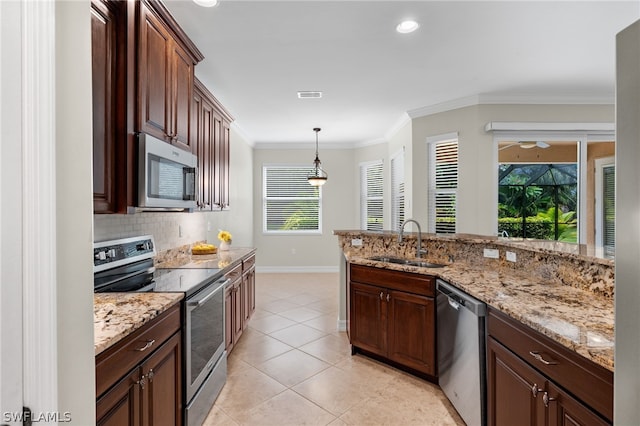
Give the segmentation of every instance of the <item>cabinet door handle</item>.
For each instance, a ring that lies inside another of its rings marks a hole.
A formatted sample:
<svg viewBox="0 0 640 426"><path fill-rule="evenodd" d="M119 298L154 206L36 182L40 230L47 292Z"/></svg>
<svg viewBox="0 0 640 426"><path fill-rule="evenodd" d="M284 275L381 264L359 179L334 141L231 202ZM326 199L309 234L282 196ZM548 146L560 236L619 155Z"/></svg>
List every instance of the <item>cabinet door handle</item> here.
<svg viewBox="0 0 640 426"><path fill-rule="evenodd" d="M553 361L549 361L545 360L541 354L539 352L535 351L530 351L529 354L534 357L537 361L541 362L546 365L557 365L557 362Z"/></svg>
<svg viewBox="0 0 640 426"><path fill-rule="evenodd" d="M390 300L390 295L391 294L387 293L386 300L388 303Z"/></svg>
<svg viewBox="0 0 640 426"><path fill-rule="evenodd" d="M153 378L155 374L153 370L154 369L150 369L148 374L147 375L147 376L149 380L149 382L152 382L153 380Z"/></svg>
<svg viewBox="0 0 640 426"><path fill-rule="evenodd" d="M146 381L145 375L142 375L139 381L136 382L136 384L140 385L141 389L145 389L144 388Z"/></svg>
<svg viewBox="0 0 640 426"><path fill-rule="evenodd" d="M148 340L144 347L135 350L142 352L149 348L155 343L155 339L151 339L153 340Z"/></svg>
<svg viewBox="0 0 640 426"><path fill-rule="evenodd" d="M538 393L543 391L543 389L538 388L537 384L534 383L531 389L533 397L536 398Z"/></svg>
<svg viewBox="0 0 640 426"><path fill-rule="evenodd" d="M380 300L383 300L384 296L384 294L381 290L379 297L380 297Z"/></svg>
<svg viewBox="0 0 640 426"><path fill-rule="evenodd" d="M547 392L544 392L543 397L543 402L545 407L547 408L549 407L549 403L553 401L556 401L557 398L550 397Z"/></svg>

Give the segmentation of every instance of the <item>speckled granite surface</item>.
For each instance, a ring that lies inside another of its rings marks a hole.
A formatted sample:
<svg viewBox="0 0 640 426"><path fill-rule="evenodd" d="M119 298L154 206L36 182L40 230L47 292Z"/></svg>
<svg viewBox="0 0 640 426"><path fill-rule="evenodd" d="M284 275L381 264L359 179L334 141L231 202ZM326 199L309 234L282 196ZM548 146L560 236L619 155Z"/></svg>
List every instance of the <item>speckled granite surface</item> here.
<svg viewBox="0 0 640 426"><path fill-rule="evenodd" d="M471 236L440 237L428 236L425 240L428 251L425 260L449 265L443 268L423 268L368 260L371 256L384 254L411 258L415 258L415 237L411 237L404 247L397 244L397 234L389 232L334 231L340 238L340 246L350 262L376 267L431 275L439 277L598 364L610 370L614 371L614 347L613 262L572 254L552 252L540 248L529 249L501 243L494 239ZM481 256L483 247L500 249L500 259L488 259ZM514 264L503 259L505 248L516 252L518 261ZM363 238L363 247L351 247L351 238ZM454 262L450 264L449 255L453 256Z"/></svg>
<svg viewBox="0 0 640 426"><path fill-rule="evenodd" d="M178 302L184 297L184 293L95 293L94 298L94 345L95 355L97 355L123 338L136 330Z"/></svg>
<svg viewBox="0 0 640 426"><path fill-rule="evenodd" d="M188 245L175 249L159 253L155 259L155 264L156 268L194 268L219 269L230 268L236 265L244 258L257 250L254 248L240 247L232 249L228 251L219 251L215 254L209 255L192 255L190 249L192 245Z"/></svg>

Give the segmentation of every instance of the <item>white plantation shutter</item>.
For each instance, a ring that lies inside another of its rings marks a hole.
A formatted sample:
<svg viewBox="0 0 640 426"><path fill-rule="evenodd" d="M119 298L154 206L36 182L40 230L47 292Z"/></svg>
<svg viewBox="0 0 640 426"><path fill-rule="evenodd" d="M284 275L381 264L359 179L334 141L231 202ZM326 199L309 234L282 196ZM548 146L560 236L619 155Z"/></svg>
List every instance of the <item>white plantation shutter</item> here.
<svg viewBox="0 0 640 426"><path fill-rule="evenodd" d="M402 223L405 217L405 182L404 159L404 150L391 159L391 208L391 222L392 230L399 230Z"/></svg>
<svg viewBox="0 0 640 426"><path fill-rule="evenodd" d="M602 217L603 221L602 227L603 231L603 242L604 256L608 258L613 258L615 254L615 166L612 165L603 167L602 172L602 193L603 201L602 205L603 211Z"/></svg>
<svg viewBox="0 0 640 426"><path fill-rule="evenodd" d="M361 229L370 230L383 230L383 164L381 160L376 162L361 164L360 169L361 214Z"/></svg>
<svg viewBox="0 0 640 426"><path fill-rule="evenodd" d="M281 165L263 165L263 233L321 233L321 189L310 185L306 179L313 167L308 166Z"/></svg>
<svg viewBox="0 0 640 426"><path fill-rule="evenodd" d="M430 143L429 150L429 168L430 172L429 195L429 232L442 233L456 233L456 196L458 181L458 141L456 139Z"/></svg>

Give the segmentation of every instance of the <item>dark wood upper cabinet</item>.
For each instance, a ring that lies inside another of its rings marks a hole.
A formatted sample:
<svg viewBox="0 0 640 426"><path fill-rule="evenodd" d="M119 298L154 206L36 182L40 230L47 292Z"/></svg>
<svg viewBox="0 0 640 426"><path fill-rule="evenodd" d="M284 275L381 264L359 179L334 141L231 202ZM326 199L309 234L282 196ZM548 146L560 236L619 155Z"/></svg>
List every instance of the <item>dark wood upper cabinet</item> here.
<svg viewBox="0 0 640 426"><path fill-rule="evenodd" d="M138 90L137 111L137 131L147 133L186 150L193 151L191 144L191 123L194 71L194 66L203 59L203 55L188 38L160 1L139 1L139 43L137 53L137 82Z"/></svg>
<svg viewBox="0 0 640 426"><path fill-rule="evenodd" d="M229 180L230 158L230 124L233 119L230 115L205 86L199 80L195 79L192 103L191 136L193 151L198 157L199 190L198 203L199 210L225 210L229 208Z"/></svg>
<svg viewBox="0 0 640 426"><path fill-rule="evenodd" d="M113 213L119 210L121 203L119 199L121 192L119 178L121 165L116 160L124 150L123 139L118 137L123 129L124 115L121 105L124 99L123 80L120 76L123 69L126 39L122 35L122 16L124 11L118 2L94 0L91 5L92 81L93 123L93 189L94 213Z"/></svg>

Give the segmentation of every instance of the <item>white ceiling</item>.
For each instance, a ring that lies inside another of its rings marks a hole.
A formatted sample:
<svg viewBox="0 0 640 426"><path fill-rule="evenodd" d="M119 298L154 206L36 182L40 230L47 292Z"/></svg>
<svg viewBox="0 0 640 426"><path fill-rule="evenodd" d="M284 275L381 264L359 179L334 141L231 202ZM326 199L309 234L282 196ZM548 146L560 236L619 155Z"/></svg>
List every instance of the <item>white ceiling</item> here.
<svg viewBox="0 0 640 426"><path fill-rule="evenodd" d="M206 57L198 66L195 73L236 118L236 124L250 142L304 144L315 141L313 127L321 127L320 143L359 145L385 139L409 114L414 116L439 108L440 104L472 99L541 103L613 103L615 78L615 34L640 17L640 2L634 1L309 1L221 1L216 8L203 8L188 0L166 0L165 4ZM395 32L395 26L407 17L417 20L421 26L416 32L403 35ZM322 90L323 99L297 99L298 90Z"/></svg>

